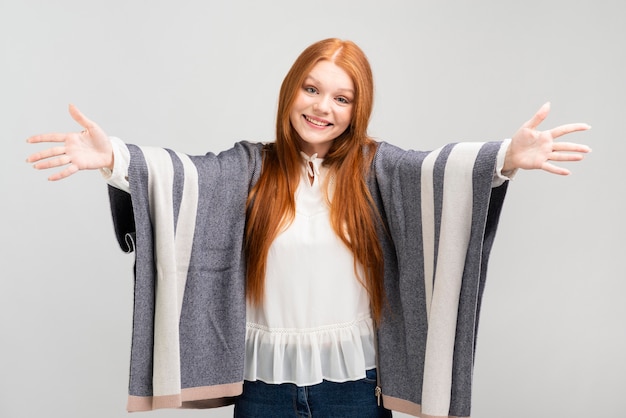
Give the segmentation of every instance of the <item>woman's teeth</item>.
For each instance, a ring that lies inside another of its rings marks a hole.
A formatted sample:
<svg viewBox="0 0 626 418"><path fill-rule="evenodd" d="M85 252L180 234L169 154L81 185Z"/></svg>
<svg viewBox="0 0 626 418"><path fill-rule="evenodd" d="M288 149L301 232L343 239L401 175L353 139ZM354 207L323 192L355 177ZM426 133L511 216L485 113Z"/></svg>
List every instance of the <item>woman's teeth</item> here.
<svg viewBox="0 0 626 418"><path fill-rule="evenodd" d="M331 124L329 123L323 122L316 120L312 119L305 115L306 116L304 116L307 121L315 125L320 126L327 126Z"/></svg>

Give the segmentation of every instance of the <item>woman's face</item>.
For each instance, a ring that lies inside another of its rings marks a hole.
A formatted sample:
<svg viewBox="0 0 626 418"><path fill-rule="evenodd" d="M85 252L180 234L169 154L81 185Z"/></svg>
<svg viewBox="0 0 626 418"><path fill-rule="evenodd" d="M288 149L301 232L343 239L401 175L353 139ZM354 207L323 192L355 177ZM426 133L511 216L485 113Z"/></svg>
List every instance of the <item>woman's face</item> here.
<svg viewBox="0 0 626 418"><path fill-rule="evenodd" d="M310 155L317 153L319 158L323 158L332 145L332 141L345 131L350 124L355 96L353 81L345 71L330 61L320 61L313 67L300 88L290 112L290 122L299 137L300 150Z"/></svg>

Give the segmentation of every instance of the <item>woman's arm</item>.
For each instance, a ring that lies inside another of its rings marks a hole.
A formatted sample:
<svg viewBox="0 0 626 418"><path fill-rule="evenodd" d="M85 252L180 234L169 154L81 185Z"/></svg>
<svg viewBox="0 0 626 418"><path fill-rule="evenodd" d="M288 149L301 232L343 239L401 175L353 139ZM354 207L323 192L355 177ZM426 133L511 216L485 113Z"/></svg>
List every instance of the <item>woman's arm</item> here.
<svg viewBox="0 0 626 418"><path fill-rule="evenodd" d="M33 154L27 158L27 162L33 163L34 169L47 169L59 167L65 167L60 171L53 174L47 179L54 181L63 179L81 170L106 168L113 170L114 156L110 140L103 130L95 123L84 116L74 105L70 105L69 110L71 117L85 129L81 132L63 133L52 133L33 136L27 139L27 143L58 143L58 145Z"/></svg>
<svg viewBox="0 0 626 418"><path fill-rule="evenodd" d="M512 138L510 145L507 151L502 172L511 172L517 169L541 169L553 174L564 175L570 174L569 170L552 164L551 161L565 162L582 160L585 154L592 150L586 145L568 142L556 142L555 139L567 134L574 132L587 130L592 127L584 123L577 123L567 124L543 131L537 129L539 125L547 116L550 110L550 103L545 103L531 119L522 125Z"/></svg>

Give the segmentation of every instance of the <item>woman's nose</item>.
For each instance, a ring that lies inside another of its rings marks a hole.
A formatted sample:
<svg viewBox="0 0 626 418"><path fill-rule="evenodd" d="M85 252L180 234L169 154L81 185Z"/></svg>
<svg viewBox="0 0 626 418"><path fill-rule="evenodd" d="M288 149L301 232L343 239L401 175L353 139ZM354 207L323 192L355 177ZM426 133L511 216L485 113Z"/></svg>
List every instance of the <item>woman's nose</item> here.
<svg viewBox="0 0 626 418"><path fill-rule="evenodd" d="M329 98L323 96L319 96L315 103L313 105L313 110L314 110L321 113L328 113L330 110L330 105Z"/></svg>

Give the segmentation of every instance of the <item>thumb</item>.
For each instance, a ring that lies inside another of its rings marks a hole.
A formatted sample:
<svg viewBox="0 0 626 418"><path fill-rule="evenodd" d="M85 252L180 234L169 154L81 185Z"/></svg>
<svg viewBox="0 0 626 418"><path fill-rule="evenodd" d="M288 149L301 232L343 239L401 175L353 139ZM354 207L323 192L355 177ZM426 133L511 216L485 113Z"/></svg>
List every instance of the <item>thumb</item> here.
<svg viewBox="0 0 626 418"><path fill-rule="evenodd" d="M550 111L550 106L551 106L550 102L545 102L547 103L543 104L533 117L524 124L523 127L532 129L536 129L547 116Z"/></svg>
<svg viewBox="0 0 626 418"><path fill-rule="evenodd" d="M94 123L85 116L75 105L71 104L69 106L69 112L72 118L80 125L84 128L88 130L94 126Z"/></svg>

